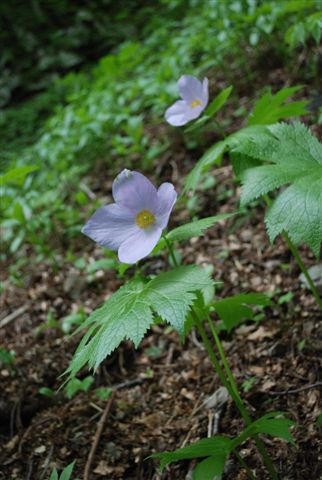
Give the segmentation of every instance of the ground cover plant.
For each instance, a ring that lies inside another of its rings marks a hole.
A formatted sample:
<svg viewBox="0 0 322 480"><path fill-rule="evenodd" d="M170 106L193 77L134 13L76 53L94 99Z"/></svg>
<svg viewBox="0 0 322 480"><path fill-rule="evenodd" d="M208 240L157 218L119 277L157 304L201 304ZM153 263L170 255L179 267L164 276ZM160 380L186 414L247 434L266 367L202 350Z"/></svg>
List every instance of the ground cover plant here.
<svg viewBox="0 0 322 480"><path fill-rule="evenodd" d="M320 73L321 12L319 2L195 2L161 1L159 13L135 1L132 7L84 6L81 14L67 9L71 27L66 45L56 39L51 9L37 9L37 20L49 24L47 50L36 52L39 62L29 76L28 57L17 68L9 60L18 45L7 46L6 75L26 78L26 84L10 85L6 95L16 101L1 112L2 150L1 196L3 261L0 366L1 478L112 478L141 479L319 478L321 467L320 341L321 321L322 167ZM79 31L91 31L106 17L113 19L115 30L91 39L92 58L80 40ZM66 51L79 56L80 63L58 64ZM30 78L38 79L38 96L24 98L30 90ZM25 33L19 23L19 42L30 34L28 21ZM53 54L54 61L41 69L41 59ZM60 78L48 87L48 72ZM97 38L104 42L95 48Z"/></svg>

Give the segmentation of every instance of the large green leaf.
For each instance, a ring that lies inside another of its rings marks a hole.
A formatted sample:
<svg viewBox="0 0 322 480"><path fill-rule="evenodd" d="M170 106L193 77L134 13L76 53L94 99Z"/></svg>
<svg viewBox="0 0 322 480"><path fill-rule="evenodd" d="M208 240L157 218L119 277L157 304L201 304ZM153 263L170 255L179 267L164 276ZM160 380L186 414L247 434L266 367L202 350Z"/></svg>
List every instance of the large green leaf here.
<svg viewBox="0 0 322 480"><path fill-rule="evenodd" d="M67 371L72 378L86 363L91 368L96 369L103 360L125 339L132 340L136 348L153 322L155 315L170 323L183 337L185 320L196 297L197 292L212 286L213 282L206 270L195 266L184 266L161 274L145 284L136 280L131 281L116 292L99 309L95 310L79 329L88 328L76 351L72 361Z"/></svg>
<svg viewBox="0 0 322 480"><path fill-rule="evenodd" d="M213 480L215 476L219 476L223 473L224 469L225 463L228 453L224 448L222 451L216 453L216 455L207 458L198 464L193 473L193 480Z"/></svg>
<svg viewBox="0 0 322 480"><path fill-rule="evenodd" d="M270 91L266 93L259 99L250 115L248 123L248 128L236 132L209 148L196 164L186 178L184 190L185 192L196 189L203 174L207 172L213 166L220 164L224 153L228 150L231 154L232 162L235 171L239 175L245 167L254 166L255 156L252 161L250 154L247 159L245 152L243 156L237 156L234 147L242 141L243 137L247 137L251 134L258 137L265 131L264 126L275 123L279 120L306 114L307 101L298 101L285 104L285 101L292 95L302 88L301 86L283 88L274 95ZM267 154L270 147L266 142ZM222 94L229 89L225 89ZM268 134L267 130L265 138Z"/></svg>
<svg viewBox="0 0 322 480"><path fill-rule="evenodd" d="M183 225L176 228L167 233L167 238L171 241L181 241L186 240L193 237L198 237L203 235L204 231L210 228L217 223L223 220L225 220L237 214L239 212L231 212L233 213L222 214L197 220ZM166 245L164 238L161 238L157 245L153 251L155 253L165 247Z"/></svg>
<svg viewBox="0 0 322 480"><path fill-rule="evenodd" d="M192 237L197 237L203 235L204 231L208 229L220 221L225 220L237 214L237 212L231 212L233 213L222 214L197 220L186 224L176 228L168 233L167 236L171 241L180 241L188 239Z"/></svg>
<svg viewBox="0 0 322 480"><path fill-rule="evenodd" d="M248 305L254 305L267 306L272 304L271 300L266 295L259 293L251 293L247 294L242 294L226 298L216 302L213 305L215 309L228 331L237 326L242 322L248 319L253 320L254 316L252 308Z"/></svg>
<svg viewBox="0 0 322 480"><path fill-rule="evenodd" d="M260 160L266 164L248 169L242 174L243 189L241 199L242 206L258 197L286 184L291 184L277 198L269 210L265 220L271 241L281 232L286 231L295 244L303 242L308 244L318 258L322 239L322 145L303 124L297 122L292 125L282 123L266 127L267 132L257 136L251 131L245 131L240 142L235 143L234 150L241 154Z"/></svg>
<svg viewBox="0 0 322 480"><path fill-rule="evenodd" d="M222 107L226 102L232 92L233 86L229 86L218 94L209 105L205 111L205 115L207 115L210 117L214 116Z"/></svg>
<svg viewBox="0 0 322 480"><path fill-rule="evenodd" d="M272 436L281 438L294 444L289 428L295 423L284 417L282 412L271 412L248 425L237 437L230 439L223 436L216 436L201 440L195 443L172 452L166 452L156 453L150 456L150 458L158 458L161 460L160 465L161 471L166 466L176 461L199 458L205 458L196 468L194 472L194 480L211 480L216 475L221 475L223 471L226 459L230 453L236 449L250 438L255 436L260 433L264 433Z"/></svg>
<svg viewBox="0 0 322 480"><path fill-rule="evenodd" d="M255 434L262 433L281 438L293 444L294 444L294 440L290 432L290 427L296 423L284 417L283 412L270 412L252 423L245 430L240 436L240 438L249 436L253 436Z"/></svg>
<svg viewBox="0 0 322 480"><path fill-rule="evenodd" d="M209 438L203 439L195 443L174 451L172 452L162 452L151 455L151 458L158 458L161 460L160 465L161 471L166 466L174 462L182 460L207 457L217 457L221 460L224 454L225 458L229 454L231 441L229 439L222 436L217 436Z"/></svg>

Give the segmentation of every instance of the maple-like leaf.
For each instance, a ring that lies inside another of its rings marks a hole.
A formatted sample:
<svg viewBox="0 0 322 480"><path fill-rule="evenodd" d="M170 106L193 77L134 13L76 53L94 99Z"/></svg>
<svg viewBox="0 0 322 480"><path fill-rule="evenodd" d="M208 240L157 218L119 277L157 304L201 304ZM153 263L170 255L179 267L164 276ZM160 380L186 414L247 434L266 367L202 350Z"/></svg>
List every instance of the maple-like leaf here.
<svg viewBox="0 0 322 480"><path fill-rule="evenodd" d="M266 216L265 220L269 236L272 242L281 232L286 231L293 242L297 245L303 242L307 243L318 258L322 241L322 145L302 123L297 122L292 125L281 123L267 127L265 134L261 129L261 135L256 135L256 130L244 131L242 140L234 144L233 151L261 161L262 165L245 170L242 175L243 189L241 197L241 204L243 205L286 184L290 185L280 193L270 207Z"/></svg>
<svg viewBox="0 0 322 480"><path fill-rule="evenodd" d="M125 339L132 340L136 348L137 347L156 316L171 324L183 338L185 320L196 297L197 292L209 288L213 283L207 271L197 266L182 266L171 271L163 273L145 284L137 280L133 280L121 288L108 299L99 309L95 310L78 330L88 328L75 353L67 372L72 378L86 363L91 368L96 369L103 360Z"/></svg>

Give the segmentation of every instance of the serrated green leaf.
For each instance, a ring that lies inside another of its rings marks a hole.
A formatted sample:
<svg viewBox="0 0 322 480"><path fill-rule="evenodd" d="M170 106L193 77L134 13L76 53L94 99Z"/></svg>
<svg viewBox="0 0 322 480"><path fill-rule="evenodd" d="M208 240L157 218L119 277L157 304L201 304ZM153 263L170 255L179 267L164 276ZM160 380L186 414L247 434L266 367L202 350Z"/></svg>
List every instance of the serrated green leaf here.
<svg viewBox="0 0 322 480"><path fill-rule="evenodd" d="M66 373L73 377L86 364L95 369L124 339L132 340L136 348L153 322L156 315L173 325L183 337L185 320L190 308L196 297L196 293L214 284L205 269L194 266L184 266L162 274L145 284L135 280L122 287L105 302L102 307L94 311L79 329L88 328L76 351L72 361Z"/></svg>
<svg viewBox="0 0 322 480"><path fill-rule="evenodd" d="M205 114L209 116L209 117L213 117L222 107L226 102L232 92L233 86L229 86L218 94L211 103L210 103L205 112Z"/></svg>
<svg viewBox="0 0 322 480"><path fill-rule="evenodd" d="M259 293L251 293L247 294L242 294L226 298L216 302L213 305L217 313L228 331L237 326L242 322L248 319L252 321L254 317L252 309L247 305L254 305L267 306L272 304L271 300L266 295Z"/></svg>
<svg viewBox="0 0 322 480"><path fill-rule="evenodd" d="M265 159L269 158L273 152L271 143L269 141L269 136L271 135L267 127L261 125L259 126L250 126L236 132L228 137L226 140L229 147L229 155L236 177L240 178L245 170L261 165L263 158ZM256 143L252 141L256 137Z"/></svg>
<svg viewBox="0 0 322 480"><path fill-rule="evenodd" d="M240 203L244 205L254 199L286 184L292 184L280 194L271 207L265 219L267 228L271 241L279 234L285 230L296 245L304 242L308 244L318 258L322 239L322 145L303 124L297 122L292 125L278 124L267 127L267 133L263 132L258 137L251 132L244 132L241 142L234 145L235 151L263 161L272 163L248 169L242 174L243 189Z"/></svg>
<svg viewBox="0 0 322 480"><path fill-rule="evenodd" d="M244 155L246 154L242 155L241 154L237 152L233 151L229 152L230 161L232 165L235 176L239 179L245 170L258 166L262 163L260 161L250 157L251 156Z"/></svg>
<svg viewBox="0 0 322 480"><path fill-rule="evenodd" d="M196 164L186 178L185 183L184 192L193 191L196 189L202 175L211 168L214 164L220 164L223 155L226 150L227 146L226 141L222 141L217 143L208 149L205 153Z"/></svg>
<svg viewBox="0 0 322 480"><path fill-rule="evenodd" d="M186 178L183 193L190 191L195 191L201 178L209 169L215 165L219 165L223 156L226 151L231 150L238 153L238 146L246 140L250 142L253 135L257 139L263 135L265 140L270 133L265 126L261 125L255 126L252 125L229 136L223 141L216 143L206 151L193 168ZM255 159L256 155L248 155Z"/></svg>
<svg viewBox="0 0 322 480"><path fill-rule="evenodd" d="M244 186L241 197L241 205L243 206L255 199L287 183L290 183L303 175L303 169L296 170L290 165L267 165L263 166L247 169L242 175L242 179Z"/></svg>
<svg viewBox="0 0 322 480"><path fill-rule="evenodd" d="M209 457L214 457L219 455L221 458L224 452L226 456L229 454L231 441L224 437L221 436L211 437L212 438L203 439L195 443L174 451L172 452L164 452L153 454L148 458L158 458L161 460L160 465L161 471L166 466L174 462L182 460L198 458Z"/></svg>
<svg viewBox="0 0 322 480"><path fill-rule="evenodd" d="M287 231L292 241L297 245L303 241L307 243L317 257L319 257L322 240L322 165L318 171L299 179L283 192L279 196L269 210L265 220L271 242L283 231Z"/></svg>
<svg viewBox="0 0 322 480"><path fill-rule="evenodd" d="M198 464L193 473L193 480L213 480L215 476L219 476L223 473L228 452L224 451L218 453L214 456L209 457Z"/></svg>
<svg viewBox="0 0 322 480"><path fill-rule="evenodd" d="M307 114L308 113L305 107L308 105L308 101L298 101L286 104L283 103L291 96L302 88L302 86L295 86L293 87L287 87L282 89L275 94L269 91L260 98L256 104L250 116L248 123L249 126L254 125L269 125L277 122L280 120Z"/></svg>

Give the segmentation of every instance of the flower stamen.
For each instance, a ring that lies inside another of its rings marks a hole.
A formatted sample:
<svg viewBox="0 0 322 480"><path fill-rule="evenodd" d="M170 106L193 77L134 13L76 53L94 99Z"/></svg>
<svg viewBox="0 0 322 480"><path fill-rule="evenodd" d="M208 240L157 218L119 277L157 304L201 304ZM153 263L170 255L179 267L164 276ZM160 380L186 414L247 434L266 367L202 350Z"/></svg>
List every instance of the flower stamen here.
<svg viewBox="0 0 322 480"><path fill-rule="evenodd" d="M190 105L191 105L192 108L194 108L198 106L201 106L202 104L202 102L198 99L196 99L192 101Z"/></svg>
<svg viewBox="0 0 322 480"><path fill-rule="evenodd" d="M153 224L155 221L155 216L149 211L147 210L143 210L136 215L136 219L135 221L137 225L141 228L146 228Z"/></svg>

